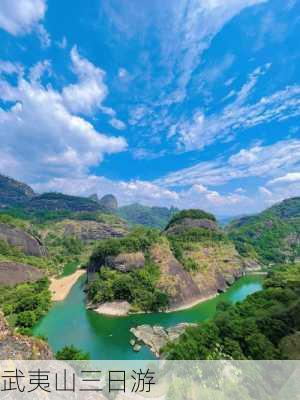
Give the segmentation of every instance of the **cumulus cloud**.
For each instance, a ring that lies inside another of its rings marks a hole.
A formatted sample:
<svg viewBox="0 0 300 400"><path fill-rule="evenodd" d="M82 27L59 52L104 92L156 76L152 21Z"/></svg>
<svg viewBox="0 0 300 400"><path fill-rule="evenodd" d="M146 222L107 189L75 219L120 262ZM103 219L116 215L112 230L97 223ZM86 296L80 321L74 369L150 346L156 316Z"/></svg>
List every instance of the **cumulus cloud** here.
<svg viewBox="0 0 300 400"><path fill-rule="evenodd" d="M216 191L212 191L201 185L195 185L189 189L178 192L164 188L152 182L138 180L124 181L113 181L103 177L91 175L79 178L54 178L46 182L35 184L34 189L39 192L50 191L58 191L70 194L86 196L96 192L100 198L103 194L111 193L116 196L121 204L129 204L137 202L151 206L175 206L181 208L202 208L219 213L227 213L232 214L233 207L237 208L251 204L251 200L240 194L232 194L222 195Z"/></svg>
<svg viewBox="0 0 300 400"><path fill-rule="evenodd" d="M39 25L39 21L43 20L46 10L46 0L1 0L0 15L0 27L9 33L15 36L25 34L30 32Z"/></svg>
<svg viewBox="0 0 300 400"><path fill-rule="evenodd" d="M76 46L71 49L72 70L78 78L78 82L64 87L62 94L66 106L71 112L76 113L87 114L89 115L94 113L101 105L101 104L108 94L108 88L104 82L105 72L91 63L90 61L82 57L79 53Z"/></svg>
<svg viewBox="0 0 300 400"><path fill-rule="evenodd" d="M74 115L66 104L64 93L56 91L50 86L43 86L40 80L41 75L48 64L39 64L30 71L31 81L20 75L15 85L4 78L0 78L0 99L10 106L0 109L0 130L1 146L0 169L2 173L8 171L14 176L31 182L47 180L56 177L79 176L85 174L91 166L99 164L103 158L104 154L110 154L125 150L127 146L125 139L121 137L111 137L97 131L92 124L82 117ZM94 72L93 67L79 58L77 68L83 63ZM88 72L78 70L78 74L82 77Z"/></svg>
<svg viewBox="0 0 300 400"><path fill-rule="evenodd" d="M219 215L232 215L256 212L286 198L300 194L300 177L298 172L288 172L284 175L284 171L297 169L300 162L300 141L294 140L287 140L268 146L254 146L249 149L244 149L235 154L226 161L218 161L199 164L196 168L184 169L152 182L139 180L123 181L113 181L103 177L88 175L84 177L75 177L70 179L56 178L35 185L35 189L42 191L49 190L56 190L68 193L86 195L97 193L101 196L107 193L112 193L117 196L121 204L126 204L137 202L153 206L175 206L181 208L200 208L208 210ZM251 194L243 188L239 187L231 192L218 190L214 186L221 185L229 181L252 176L264 178L272 176L277 176L264 186L257 183L257 187L252 189Z"/></svg>

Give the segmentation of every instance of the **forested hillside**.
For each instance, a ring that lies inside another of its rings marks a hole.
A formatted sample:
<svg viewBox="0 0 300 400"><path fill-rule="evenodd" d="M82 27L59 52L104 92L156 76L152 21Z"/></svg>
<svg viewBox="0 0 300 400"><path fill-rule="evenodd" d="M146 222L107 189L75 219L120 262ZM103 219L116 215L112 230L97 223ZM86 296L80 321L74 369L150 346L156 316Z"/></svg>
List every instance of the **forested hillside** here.
<svg viewBox="0 0 300 400"><path fill-rule="evenodd" d="M277 204L257 215L246 217L233 221L228 228L229 237L233 240L237 248L241 255L255 258L266 265L287 262L293 262L300 257L300 197L285 200L281 203Z"/></svg>
<svg viewBox="0 0 300 400"><path fill-rule="evenodd" d="M265 281L263 291L250 295L244 302L233 305L222 303L218 306L217 314L212 321L202 323L197 327L188 328L178 341L169 344L162 350L162 354L169 359L243 359L292 359L300 359L300 263L287 266L278 266Z"/></svg>
<svg viewBox="0 0 300 400"><path fill-rule="evenodd" d="M163 229L178 210L176 208L156 207L150 207L135 203L127 206L120 207L117 212L119 216L125 219L129 224L134 225L142 225L155 228Z"/></svg>

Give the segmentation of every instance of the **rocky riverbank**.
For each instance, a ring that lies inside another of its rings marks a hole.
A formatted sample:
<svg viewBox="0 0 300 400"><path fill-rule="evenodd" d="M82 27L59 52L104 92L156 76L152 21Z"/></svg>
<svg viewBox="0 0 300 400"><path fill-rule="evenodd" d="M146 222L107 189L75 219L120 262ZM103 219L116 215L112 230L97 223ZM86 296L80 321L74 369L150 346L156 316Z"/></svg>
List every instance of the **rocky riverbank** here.
<svg viewBox="0 0 300 400"><path fill-rule="evenodd" d="M130 332L136 337L130 341L130 343L135 351L139 351L142 343L149 347L156 357L160 357L160 351L169 341L173 341L179 338L180 335L189 327L193 326L197 326L197 324L189 323L181 323L169 328L165 328L161 326L141 325L130 329Z"/></svg>

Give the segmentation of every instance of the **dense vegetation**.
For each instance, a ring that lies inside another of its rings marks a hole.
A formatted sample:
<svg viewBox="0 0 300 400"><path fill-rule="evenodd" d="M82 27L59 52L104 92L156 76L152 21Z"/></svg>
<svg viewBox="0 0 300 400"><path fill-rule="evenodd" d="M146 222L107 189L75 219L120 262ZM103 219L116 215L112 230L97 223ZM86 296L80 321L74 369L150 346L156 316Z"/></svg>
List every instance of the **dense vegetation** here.
<svg viewBox="0 0 300 400"><path fill-rule="evenodd" d="M96 279L89 283L87 290L89 300L93 303L101 303L106 301L121 300L125 300L131 303L133 310L156 311L166 308L168 304L168 296L157 288L156 286L160 276L160 271L158 266L154 264L149 255L149 248L155 243L160 240L159 232L153 229L137 228L127 237L102 241L92 255L90 262L93 266L97 266L98 272ZM107 257L116 256L122 253L132 253L135 252L143 252L145 255L145 266L125 273L107 267L106 264Z"/></svg>
<svg viewBox="0 0 300 400"><path fill-rule="evenodd" d="M193 251L199 249L199 244L202 246L213 246L217 245L221 243L228 243L228 240L224 234L220 231L214 231L209 229L203 228L190 228L181 233L180 235L176 234L168 234L168 239L173 253L176 259L183 265L186 270L191 271L197 271L199 267L196 262L196 261L189 257L185 257L185 252Z"/></svg>
<svg viewBox="0 0 300 400"><path fill-rule="evenodd" d="M231 223L228 228L229 236L234 242L241 255L256 258L264 264L273 264L289 262L294 262L300 255L300 198L296 198L286 200L281 203L276 205L256 216L246 217L242 218Z"/></svg>
<svg viewBox="0 0 300 400"><path fill-rule="evenodd" d="M172 217L178 210L172 207L170 209L165 207L150 207L135 203L127 206L120 207L117 212L119 216L126 220L130 225L143 225L149 227L158 228L163 229L168 223Z"/></svg>
<svg viewBox="0 0 300 400"><path fill-rule="evenodd" d="M131 305L132 311L157 311L165 309L168 305L168 295L156 288L156 285L160 275L159 268L153 263L147 262L145 267L125 273L110 269L106 267L102 267L98 274L97 279L92 281L88 286L88 298L93 303L102 303L107 301L122 300L128 301Z"/></svg>
<svg viewBox="0 0 300 400"><path fill-rule="evenodd" d="M171 219L166 228L167 229L173 225L178 223L182 220L186 218L195 219L207 219L216 222L216 219L214 215L199 209L191 209L187 210L183 210L179 212L175 213L175 214Z"/></svg>
<svg viewBox="0 0 300 400"><path fill-rule="evenodd" d="M105 240L99 243L99 244L93 253L90 260L91 264L100 266L105 265L105 261L107 256L116 256L121 253L124 252L130 253L140 251L147 252L152 244L160 240L160 236L158 231L154 229L148 229L140 227L133 230L128 236L121 238L116 238Z"/></svg>
<svg viewBox="0 0 300 400"><path fill-rule="evenodd" d="M49 290L49 283L47 277L35 283L26 283L18 285L14 287L1 287L0 294L0 305L3 312L11 326L18 328L21 333L29 333L31 328L35 325L42 316L46 314L51 304L51 298Z"/></svg>
<svg viewBox="0 0 300 400"><path fill-rule="evenodd" d="M55 358L58 360L87 360L91 359L89 353L81 351L71 344L70 346L66 346L64 347L55 354Z"/></svg>
<svg viewBox="0 0 300 400"><path fill-rule="evenodd" d="M244 301L235 305L224 303L219 304L216 315L212 321L202 323L197 327L188 329L177 342L168 344L162 351L168 359L218 359L222 358L245 359L287 359L300 358L300 346L299 342L300 320L300 264L286 266L281 266L272 272L265 282L263 291L251 295Z"/></svg>

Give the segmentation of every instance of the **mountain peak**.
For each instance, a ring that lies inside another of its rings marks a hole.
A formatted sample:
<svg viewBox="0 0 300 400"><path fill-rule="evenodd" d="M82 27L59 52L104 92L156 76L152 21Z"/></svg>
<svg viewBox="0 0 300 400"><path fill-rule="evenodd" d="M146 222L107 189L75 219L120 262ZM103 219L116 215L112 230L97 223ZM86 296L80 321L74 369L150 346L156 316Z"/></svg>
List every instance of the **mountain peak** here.
<svg viewBox="0 0 300 400"><path fill-rule="evenodd" d="M0 174L0 206L1 208L9 206L15 206L23 203L23 202L32 198L35 196L33 189L29 186L23 183L9 177Z"/></svg>
<svg viewBox="0 0 300 400"><path fill-rule="evenodd" d="M111 194L107 194L100 199L99 204L105 208L112 211L116 210L118 207L118 202L115 196Z"/></svg>

